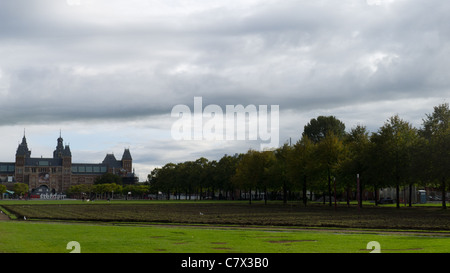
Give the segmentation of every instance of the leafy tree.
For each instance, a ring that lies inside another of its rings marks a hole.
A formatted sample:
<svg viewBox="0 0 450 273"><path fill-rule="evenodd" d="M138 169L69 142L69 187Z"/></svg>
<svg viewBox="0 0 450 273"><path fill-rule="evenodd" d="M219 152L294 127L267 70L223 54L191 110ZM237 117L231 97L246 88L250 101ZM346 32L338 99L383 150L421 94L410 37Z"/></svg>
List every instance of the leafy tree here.
<svg viewBox="0 0 450 273"><path fill-rule="evenodd" d="M331 133L339 139L342 139L345 135L345 124L335 117L333 116L318 116L317 118L311 119L309 123L304 126L303 136L307 136L312 142L317 143L324 139L327 135Z"/></svg>
<svg viewBox="0 0 450 273"><path fill-rule="evenodd" d="M29 190L29 188L27 184L23 183L15 183L13 187L13 191L18 195L21 196L28 192Z"/></svg>
<svg viewBox="0 0 450 273"><path fill-rule="evenodd" d="M158 183L157 188L161 191L166 193L166 199L169 200L170 198L171 191L176 185L176 178L174 175L174 171L176 167L176 164L172 163L166 163L168 164L164 165L158 173Z"/></svg>
<svg viewBox="0 0 450 273"><path fill-rule="evenodd" d="M252 199L252 190L263 189L267 189L267 180L268 175L267 173L271 162L269 154L272 151L260 152L253 150L249 150L242 158L237 167L235 175L233 180L238 188L243 189L249 192L249 202L251 205Z"/></svg>
<svg viewBox="0 0 450 273"><path fill-rule="evenodd" d="M137 184L133 185L126 185L122 190L123 193L128 195L128 193L131 193L131 195L136 196L138 196L142 198L145 194L149 193L149 186L144 184L140 185ZM121 187L117 189L118 190L120 190Z"/></svg>
<svg viewBox="0 0 450 273"><path fill-rule="evenodd" d="M227 198L230 191L234 199L234 190L235 188L232 182L232 177L235 175L237 166L241 156L237 154L233 156L228 155L224 155L218 162L216 166L216 173L217 179L216 177L217 185L218 189L222 189L225 190L225 198Z"/></svg>
<svg viewBox="0 0 450 273"><path fill-rule="evenodd" d="M307 199L308 179L311 180L313 176L315 166L315 162L313 160L313 156L315 149L315 145L307 136L303 136L294 146L290 151L288 155L287 165L286 167L287 171L287 175L289 179L294 185L298 185L302 190L302 199L305 206L307 205Z"/></svg>
<svg viewBox="0 0 450 273"><path fill-rule="evenodd" d="M100 198L104 199L103 193L104 195L107 191L108 193L107 184L108 183L103 183L105 184L94 184L92 188L92 190L95 194L100 195Z"/></svg>
<svg viewBox="0 0 450 273"><path fill-rule="evenodd" d="M123 191L123 186L119 184L114 183L110 183L108 184L104 184L108 186L107 187L106 189L108 193L111 193L111 198L113 198L113 194L116 193L122 193Z"/></svg>
<svg viewBox="0 0 450 273"><path fill-rule="evenodd" d="M93 186L91 185L84 184L81 184L77 185L73 185L68 189L67 193L71 195L78 195L79 199L80 198L85 194L86 194L89 196L92 191L93 193Z"/></svg>
<svg viewBox="0 0 450 273"><path fill-rule="evenodd" d="M94 182L95 185L100 184L114 183L120 185L122 185L122 178L118 175L111 173L106 173L96 178Z"/></svg>
<svg viewBox="0 0 450 273"><path fill-rule="evenodd" d="M288 192L291 192L293 189L293 185L287 175L287 168L289 153L292 148L288 144L284 144L284 145L280 147L272 152L266 151L264 154L266 158L266 163L268 166L265 171L268 176L266 180L264 185L265 195L266 196L265 201L267 201L267 189L273 190L277 193L280 188L283 193L283 203L287 203Z"/></svg>
<svg viewBox="0 0 450 273"><path fill-rule="evenodd" d="M396 193L397 207L400 207L400 195L399 197L400 186L407 184L410 179L411 167L412 166L411 147L414 144L417 137L417 130L409 123L399 118L399 116L395 115L389 119L379 130L378 132L372 135L372 140L375 144L375 149L378 149L377 164L378 168L377 173L392 182L390 185L396 187Z"/></svg>
<svg viewBox="0 0 450 273"><path fill-rule="evenodd" d="M369 160L368 155L370 144L369 134L365 126L358 125L349 132L346 136L343 143L344 145L342 159L339 170L340 181L342 181L347 193L347 204L349 204L350 197L349 194L350 190L356 186L355 180L357 175L363 178L365 177L369 178L369 176L365 175L369 166ZM360 196L359 204L362 205L362 194ZM378 187L373 183L375 193ZM362 192L362 183L360 183L360 192ZM368 178L366 182L370 182Z"/></svg>
<svg viewBox="0 0 450 273"><path fill-rule="evenodd" d="M420 161L425 167L429 181L435 184L439 184L442 192L442 207L446 209L446 192L448 187L446 184L446 180L450 175L450 113L449 104L445 103L438 106L434 107L434 112L426 115L426 119L423 120L423 127L418 133L424 138L426 143L422 152L422 157L418 158L428 158L427 162Z"/></svg>
<svg viewBox="0 0 450 273"><path fill-rule="evenodd" d="M6 187L5 185L1 185L0 183L0 195L2 200L3 198L3 194L6 193L7 188Z"/></svg>
<svg viewBox="0 0 450 273"><path fill-rule="evenodd" d="M148 176L147 179L149 186L149 191L157 196L158 196L159 191L158 184L158 175L161 169L162 168L154 168Z"/></svg>
<svg viewBox="0 0 450 273"><path fill-rule="evenodd" d="M287 193L287 184L286 171L285 169L288 145L284 145L284 146L274 151L265 151L259 152L259 159L263 167L261 178L258 185L260 189L264 191L264 201L267 205L268 195L268 191L277 191L281 186L284 192Z"/></svg>
<svg viewBox="0 0 450 273"><path fill-rule="evenodd" d="M200 199L204 198L203 197L203 192L204 188L207 188L208 184L208 166L209 162L207 158L201 157L195 161L194 170L197 177L196 182L197 180L197 188L199 192Z"/></svg>
<svg viewBox="0 0 450 273"><path fill-rule="evenodd" d="M335 178L341 159L342 161L343 147L343 143L333 132L329 132L317 145L317 162L316 162L323 174L325 174L327 178L327 183L329 199L329 205L332 205L331 195L332 197L331 182L333 176Z"/></svg>
<svg viewBox="0 0 450 273"><path fill-rule="evenodd" d="M426 139L430 140L432 137L446 132L449 127L450 119L450 114L449 103L444 103L434 107L434 111L430 114L426 114L426 119L423 119L423 128L419 129L419 134Z"/></svg>

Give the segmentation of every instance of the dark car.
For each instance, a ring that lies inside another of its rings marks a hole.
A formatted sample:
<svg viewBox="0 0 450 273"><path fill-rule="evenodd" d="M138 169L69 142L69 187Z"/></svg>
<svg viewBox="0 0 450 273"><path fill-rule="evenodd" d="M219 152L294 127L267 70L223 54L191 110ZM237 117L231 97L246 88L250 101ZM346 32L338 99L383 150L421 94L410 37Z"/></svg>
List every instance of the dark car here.
<svg viewBox="0 0 450 273"><path fill-rule="evenodd" d="M394 200L388 197L389 198L383 198L379 200L378 204L393 204L394 202Z"/></svg>

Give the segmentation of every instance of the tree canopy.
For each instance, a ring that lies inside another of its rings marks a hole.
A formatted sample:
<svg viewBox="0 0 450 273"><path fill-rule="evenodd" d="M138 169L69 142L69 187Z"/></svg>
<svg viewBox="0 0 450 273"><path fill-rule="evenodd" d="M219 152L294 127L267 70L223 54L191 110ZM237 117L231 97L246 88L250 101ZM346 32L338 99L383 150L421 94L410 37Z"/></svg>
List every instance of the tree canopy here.
<svg viewBox="0 0 450 273"><path fill-rule="evenodd" d="M218 160L209 160L203 157L193 161L182 162L177 164L169 163L159 168L155 168L148 177L151 193L164 192L167 198L193 195L200 199L209 198L246 199L250 202L255 199L274 200L303 200L304 206L313 197L327 199L331 205L332 196L349 201L356 198L357 187L356 176L360 177L360 191L375 193L373 199L378 200L378 190L382 188L394 188L396 192L396 203L400 205L399 189L409 189L411 198L411 190L414 185L421 187L431 187L442 191L443 207L445 207L446 194L450 167L450 129L449 123L450 113L448 103L434 107L434 112L426 115L421 128L414 128L412 124L396 115L391 117L375 132L369 132L364 125L359 125L346 132L344 123L333 116L321 116L312 119L304 126L304 130L298 141L292 145L285 144L279 148L269 151L248 150L244 153L224 156Z"/></svg>

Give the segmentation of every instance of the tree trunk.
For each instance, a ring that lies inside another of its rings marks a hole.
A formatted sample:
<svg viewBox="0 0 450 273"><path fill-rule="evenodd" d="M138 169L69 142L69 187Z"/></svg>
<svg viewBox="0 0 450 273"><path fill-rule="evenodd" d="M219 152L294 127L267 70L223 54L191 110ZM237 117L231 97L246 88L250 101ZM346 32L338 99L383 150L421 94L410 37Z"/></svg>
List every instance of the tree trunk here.
<svg viewBox="0 0 450 273"><path fill-rule="evenodd" d="M396 203L396 207L399 208L400 208L400 200L399 189L399 185L397 181L396 188L396 200L397 198Z"/></svg>
<svg viewBox="0 0 450 273"><path fill-rule="evenodd" d="M264 202L266 206L267 204L267 189L265 186L264 191Z"/></svg>
<svg viewBox="0 0 450 273"><path fill-rule="evenodd" d="M362 208L363 194L363 189L362 182L360 179L359 188L359 207Z"/></svg>
<svg viewBox="0 0 450 273"><path fill-rule="evenodd" d="M412 207L412 189L413 185L411 184L409 184L409 207Z"/></svg>
<svg viewBox="0 0 450 273"><path fill-rule="evenodd" d="M330 208L332 206L332 202L331 197L332 199L331 186L331 178L330 171L328 168L328 188L329 200L329 204Z"/></svg>
<svg viewBox="0 0 450 273"><path fill-rule="evenodd" d="M375 206L378 206L378 189L376 185L374 187L374 196Z"/></svg>
<svg viewBox="0 0 450 273"><path fill-rule="evenodd" d="M444 209L448 208L446 206L446 183L444 175L442 178L442 208Z"/></svg>
<svg viewBox="0 0 450 273"><path fill-rule="evenodd" d="M350 205L350 188L348 187L346 191L347 206L349 207Z"/></svg>
<svg viewBox="0 0 450 273"><path fill-rule="evenodd" d="M303 188L303 203L305 207L307 204L307 194L306 179L306 175L304 175Z"/></svg>

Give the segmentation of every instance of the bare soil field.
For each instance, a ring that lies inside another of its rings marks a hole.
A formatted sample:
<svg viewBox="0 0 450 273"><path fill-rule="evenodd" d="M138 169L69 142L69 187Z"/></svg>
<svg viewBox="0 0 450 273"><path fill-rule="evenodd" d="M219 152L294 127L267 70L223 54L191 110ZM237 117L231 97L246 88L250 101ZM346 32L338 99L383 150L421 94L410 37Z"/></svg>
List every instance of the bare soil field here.
<svg viewBox="0 0 450 273"><path fill-rule="evenodd" d="M56 220L79 221L126 222L185 224L229 225L248 226L271 226L345 228L386 229L418 230L425 231L450 231L450 212L439 207L405 207L399 208L378 206L368 206L359 210L355 207L342 206L337 208L321 205L311 205L306 207L296 204L270 203L266 205L259 203L249 204L238 202L187 202L168 203L152 202L126 204L126 202L97 204L93 203L67 204L28 204L1 205L20 219L25 217L29 220Z"/></svg>
<svg viewBox="0 0 450 273"><path fill-rule="evenodd" d="M10 220L9 217L5 214L1 212L0 213L0 221Z"/></svg>

